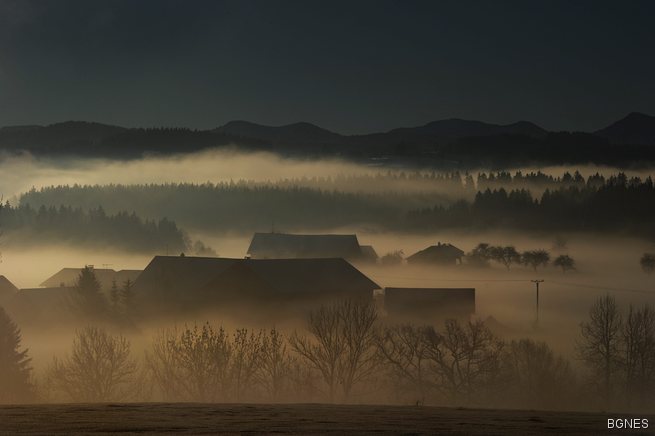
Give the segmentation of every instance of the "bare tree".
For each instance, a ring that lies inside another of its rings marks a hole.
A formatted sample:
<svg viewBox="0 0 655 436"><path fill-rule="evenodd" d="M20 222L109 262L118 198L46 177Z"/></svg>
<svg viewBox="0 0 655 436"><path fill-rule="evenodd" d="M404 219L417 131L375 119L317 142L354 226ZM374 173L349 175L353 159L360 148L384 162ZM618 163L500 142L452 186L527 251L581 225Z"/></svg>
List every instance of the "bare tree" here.
<svg viewBox="0 0 655 436"><path fill-rule="evenodd" d="M472 266L479 267L489 267L489 262L492 258L492 247L487 243L479 243L473 250L466 255L467 263Z"/></svg>
<svg viewBox="0 0 655 436"><path fill-rule="evenodd" d="M122 401L133 399L138 392L137 373L137 361L131 357L129 341L121 335L113 336L106 331L95 327L87 327L76 333L70 355L60 359L54 358L52 364L47 373L48 384L56 392L61 392L74 401L90 402L101 401Z"/></svg>
<svg viewBox="0 0 655 436"><path fill-rule="evenodd" d="M640 264L644 272L649 275L654 271L655 271L655 254L649 253L644 253L640 260Z"/></svg>
<svg viewBox="0 0 655 436"><path fill-rule="evenodd" d="M615 298L607 295L598 299L592 306L589 312L589 321L581 323L581 338L578 342L577 347L580 357L593 372L594 376L601 379L600 386L607 407L609 407L613 392L612 387L615 376L618 371L620 359L621 332L622 320Z"/></svg>
<svg viewBox="0 0 655 436"><path fill-rule="evenodd" d="M544 342L539 342L529 339L522 339L516 341L512 341L504 347L502 358L503 381L505 385L503 392L504 400L513 407L546 408L550 409L567 407L566 401L571 398L575 383L575 377L568 362L560 356L556 356L550 347Z"/></svg>
<svg viewBox="0 0 655 436"><path fill-rule="evenodd" d="M428 347L427 348L431 369L435 377L435 385L452 400L470 403L474 397L481 399L485 391L491 387L499 371L500 359L503 343L491 333L482 321L470 321L462 325L458 320L446 320L443 333L432 332L426 338Z"/></svg>
<svg viewBox="0 0 655 436"><path fill-rule="evenodd" d="M286 342L284 337L277 329L271 329L267 334L263 335L261 343L261 352L259 356L259 368L255 375L258 381L264 388L272 400L276 400L287 387L289 380L293 361L288 351Z"/></svg>
<svg viewBox="0 0 655 436"><path fill-rule="evenodd" d="M547 266L550 260L550 255L547 251L542 249L527 251L523 252L521 256L521 261L524 265L532 267L535 272L539 266L543 266L543 267Z"/></svg>
<svg viewBox="0 0 655 436"><path fill-rule="evenodd" d="M503 247L499 246L497 247L489 247L489 251L492 259L497 262L505 266L509 272L511 264L519 264L521 261L521 256L513 246L507 246Z"/></svg>
<svg viewBox="0 0 655 436"><path fill-rule="evenodd" d="M391 379L400 384L399 388L403 390L407 389L404 385L409 384L410 394L418 396L417 403L424 404L427 392L433 384L428 376L428 352L426 338L434 335L434 328L430 326L418 327L409 324L385 328L378 338L378 349L391 373Z"/></svg>
<svg viewBox="0 0 655 436"><path fill-rule="evenodd" d="M346 399L351 393L353 386L370 376L378 362L374 327L377 316L375 308L371 302L364 303L348 301L325 305L310 313L308 328L312 338L294 333L290 338L290 344L293 350L302 357L321 374L323 380L327 386L330 402L335 400L337 388L340 384Z"/></svg>
<svg viewBox="0 0 655 436"><path fill-rule="evenodd" d="M236 331L234 335L232 347L231 372L230 376L234 391L235 399L238 401L242 399L243 393L251 391L253 387L252 383L260 361L260 357L262 349L262 332L255 333L244 328Z"/></svg>
<svg viewBox="0 0 655 436"><path fill-rule="evenodd" d="M562 269L562 272L565 273L568 271L575 269L575 262L573 258L568 255L560 255L553 261L553 265Z"/></svg>
<svg viewBox="0 0 655 436"><path fill-rule="evenodd" d="M631 304L622 331L622 336L624 347L624 366L628 406L632 407L636 399L641 406L653 398L655 387L655 311L652 306L645 305L640 309L635 310Z"/></svg>
<svg viewBox="0 0 655 436"><path fill-rule="evenodd" d="M165 330L154 340L152 351L146 355L146 362L156 384L160 389L166 400L216 401L228 397L230 386L230 367L233 349L226 332L222 327L217 330L207 323L200 328L196 325L192 328L187 327L179 333L175 330Z"/></svg>

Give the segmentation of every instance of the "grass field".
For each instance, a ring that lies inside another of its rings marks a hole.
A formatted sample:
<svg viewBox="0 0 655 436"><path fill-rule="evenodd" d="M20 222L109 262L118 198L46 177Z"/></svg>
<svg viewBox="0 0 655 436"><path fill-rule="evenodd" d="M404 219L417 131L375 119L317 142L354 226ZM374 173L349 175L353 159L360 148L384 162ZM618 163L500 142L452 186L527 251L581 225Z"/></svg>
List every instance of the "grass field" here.
<svg viewBox="0 0 655 436"><path fill-rule="evenodd" d="M515 435L551 434L584 435L613 434L655 434L655 416L642 416L638 418L649 418L650 428L638 430L607 430L607 415L596 413L525 411L396 406L292 404L258 405L238 404L95 404L7 406L0 407L0 434L125 434L288 434L376 434Z"/></svg>

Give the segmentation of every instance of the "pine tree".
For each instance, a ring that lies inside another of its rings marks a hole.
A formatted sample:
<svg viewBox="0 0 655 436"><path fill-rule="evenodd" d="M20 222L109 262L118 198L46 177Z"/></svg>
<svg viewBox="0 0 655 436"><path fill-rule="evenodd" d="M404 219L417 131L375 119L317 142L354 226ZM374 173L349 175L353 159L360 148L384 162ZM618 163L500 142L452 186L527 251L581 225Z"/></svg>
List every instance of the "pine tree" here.
<svg viewBox="0 0 655 436"><path fill-rule="evenodd" d="M101 291L101 285L96 276L92 267L87 266L82 269L75 285L76 291L76 301L78 308L83 315L95 317L105 314L106 310L106 302L105 297Z"/></svg>
<svg viewBox="0 0 655 436"><path fill-rule="evenodd" d="M112 281L112 286L110 290L110 300L113 312L117 312L118 311L119 303L120 305L121 297L117 284L115 280Z"/></svg>
<svg viewBox="0 0 655 436"><path fill-rule="evenodd" d="M30 401L33 397L33 388L30 382L31 368L30 364L31 360L27 355L28 351L27 349L20 351L21 345L21 335L20 330L4 310L1 306L0 309L0 403L18 403Z"/></svg>
<svg viewBox="0 0 655 436"><path fill-rule="evenodd" d="M124 283L121 292L121 300L123 305L125 309L125 313L129 316L132 312L132 306L134 294L133 291L133 282L128 278Z"/></svg>

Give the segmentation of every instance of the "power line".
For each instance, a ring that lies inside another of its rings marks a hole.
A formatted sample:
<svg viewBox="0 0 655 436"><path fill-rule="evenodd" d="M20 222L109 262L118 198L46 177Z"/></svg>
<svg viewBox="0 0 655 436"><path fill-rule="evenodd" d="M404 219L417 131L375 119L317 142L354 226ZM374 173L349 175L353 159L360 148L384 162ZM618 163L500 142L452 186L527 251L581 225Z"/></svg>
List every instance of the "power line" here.
<svg viewBox="0 0 655 436"><path fill-rule="evenodd" d="M585 288L602 290L618 292L627 292L648 294L655 295L655 291L651 290L635 289L626 289L610 287L582 284L578 283L564 282L549 280L550 283L559 284L559 285L580 287Z"/></svg>

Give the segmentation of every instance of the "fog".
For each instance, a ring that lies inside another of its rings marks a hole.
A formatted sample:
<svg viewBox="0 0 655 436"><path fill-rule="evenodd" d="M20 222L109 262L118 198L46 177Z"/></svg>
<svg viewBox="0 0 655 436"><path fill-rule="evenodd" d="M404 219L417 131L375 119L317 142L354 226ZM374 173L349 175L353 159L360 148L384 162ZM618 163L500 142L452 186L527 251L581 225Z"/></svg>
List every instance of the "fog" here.
<svg viewBox="0 0 655 436"><path fill-rule="evenodd" d="M580 323L587 319L589 308L600 296L613 295L624 314L630 305L655 304L655 277L642 272L639 261L643 253L655 251L654 241L616 234L522 232L509 230L482 231L473 229L399 233L363 225L347 225L321 229L322 233L356 233L361 245L372 245L380 256L399 250L407 256L436 243L450 243L469 253L480 242L503 246L513 245L518 251L548 249L552 258L564 253L575 259L577 269L564 273L551 265L534 270L521 265L512 265L510 270L494 262L487 268L476 268L468 265L419 267L407 264L395 265L356 263L356 267L382 287L476 288L475 319L485 321L492 332L505 341L528 338L547 342L554 351L570 361L577 374L585 374L575 349L580 337ZM257 183L274 183L284 186L296 185L350 192L398 193L433 192L451 199L457 196L442 185L429 180L375 178L376 174L387 174L387 170L339 161L306 161L286 159L267 153L243 153L216 150L176 157L151 157L123 162L100 160L59 161L35 158L27 155L1 158L0 163L0 186L5 197L15 199L33 187L68 184L100 184L197 183L247 180ZM48 243L37 246L1 245L0 272L19 288L33 288L64 267L78 268L86 265L117 270L145 268L154 255L170 254L163 249L136 254L105 246L83 249L71 243ZM136 318L128 325L117 326L105 321L94 323L112 332L123 334L131 343L133 357L144 363L144 353L152 351L153 341L163 330L203 324L208 321L217 327L223 325L231 336L240 328L261 329L277 328L287 339L295 332L306 332L309 309L294 319L271 321L277 313L258 308L264 316L257 322L225 311L209 309L200 313L181 313L155 319ZM69 353L74 335L90 323L87 319L46 325L28 310L15 309L12 314L23 332L23 346L29 349L37 387L45 384L45 375L55 356L61 358ZM226 232L206 228L189 230L189 236L210 245L220 257L241 258L247 254L251 231ZM555 167L538 169L554 176L578 170L585 176L593 173L616 174L612 168L574 168ZM391 402L416 401L407 396L393 397L395 391L385 384L384 393L394 400L379 399L368 391L347 401ZM318 390L310 394L290 394L279 401L326 401L325 392ZM536 312L534 279L544 280L540 288L539 324L535 325ZM293 226L281 229L290 232L316 232L314 227ZM353 183L349 176L371 175L371 183ZM454 405L463 404L439 399L439 404ZM165 397L150 396L139 400L161 400ZM649 171L627 174L648 177ZM581 402L578 408L596 407ZM67 399L41 397L43 401ZM391 174L400 174L401 169L393 169ZM523 172L538 170L524 167Z"/></svg>
<svg viewBox="0 0 655 436"><path fill-rule="evenodd" d="M33 188L62 185L148 184L153 183L216 183L234 181L249 181L257 183L286 183L300 186L321 187L319 179L332 178L331 182L324 184L326 188L354 192L366 191L375 192L440 192L448 195L448 190L431 180L421 182L404 180L382 181L378 180L374 183L354 185L346 181L339 183L335 178L367 175L372 177L379 174L397 174L417 171L404 168L384 168L353 163L337 159L307 160L285 158L272 153L262 152L245 153L232 149L211 149L206 151L172 156L151 156L125 161L101 159L55 159L35 157L29 154L0 156L0 188L5 198L14 198ZM567 171L571 173L578 171L585 177L597 173L608 175L617 173L617 169L601 166L555 166L542 168L532 167L508 168L509 172L520 171L524 173L540 171L553 176L560 176ZM654 174L652 169L623 171L629 176L639 176L643 178ZM472 174L490 170L481 168L468 172ZM316 178L319 182L299 179L309 179Z"/></svg>

